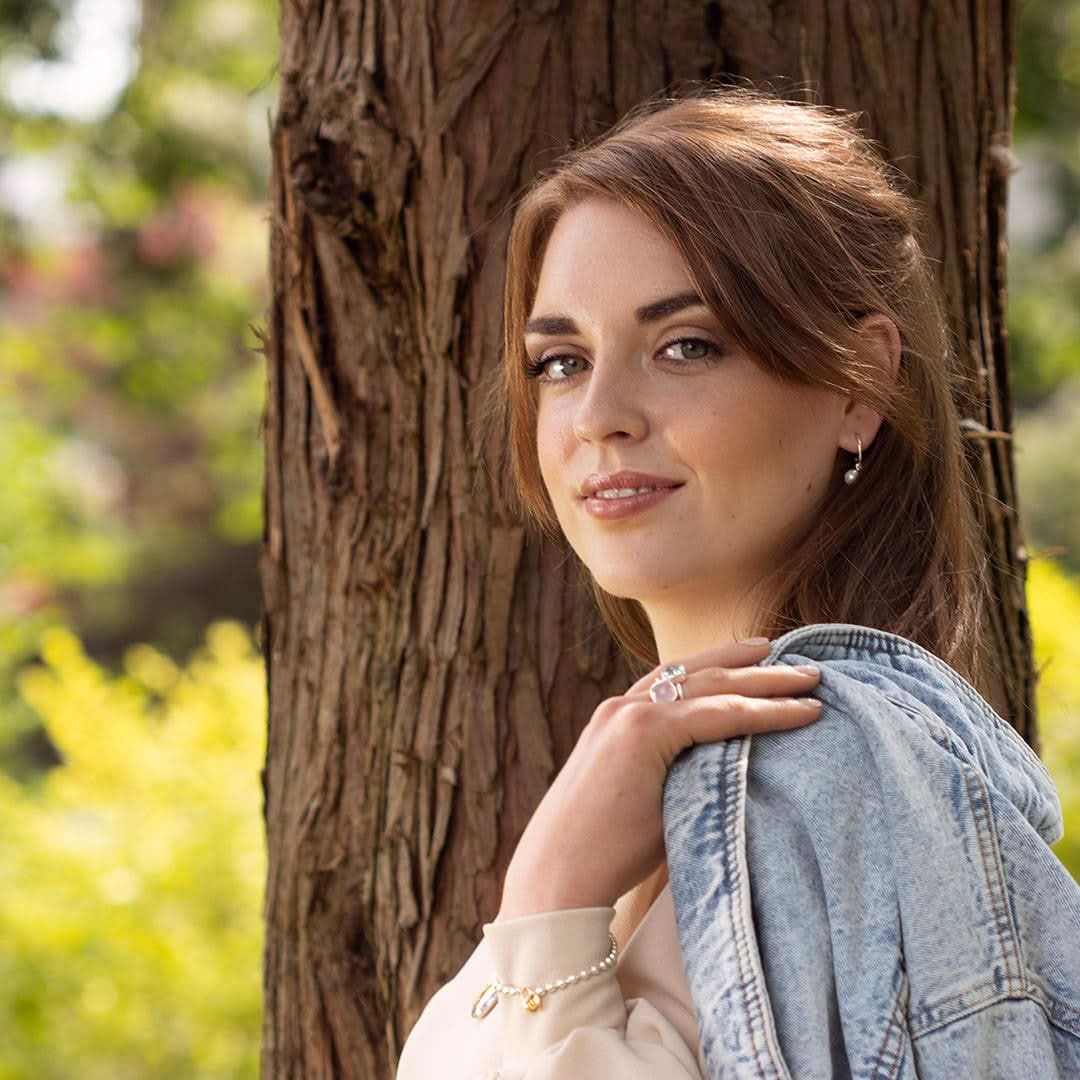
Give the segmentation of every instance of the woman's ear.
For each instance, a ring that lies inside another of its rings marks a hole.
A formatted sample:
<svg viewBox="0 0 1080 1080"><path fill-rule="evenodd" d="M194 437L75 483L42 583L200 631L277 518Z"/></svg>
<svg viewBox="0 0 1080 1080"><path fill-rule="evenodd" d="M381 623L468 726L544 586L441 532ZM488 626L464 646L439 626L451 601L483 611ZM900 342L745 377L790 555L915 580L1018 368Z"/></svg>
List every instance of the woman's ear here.
<svg viewBox="0 0 1080 1080"><path fill-rule="evenodd" d="M887 375L887 384L892 384L897 376L902 348L899 332L893 320L883 313L874 312L860 319L860 347L866 360L879 365ZM861 438L864 451L872 443L882 420L881 415L864 403L851 398L847 404L844 417L844 429L840 443L842 448L854 453L857 447L856 434Z"/></svg>
<svg viewBox="0 0 1080 1080"><path fill-rule="evenodd" d="M895 381L898 372L902 346L899 332L893 320L883 313L871 313L860 320L860 339L865 342L869 358L879 363L887 371L889 384Z"/></svg>

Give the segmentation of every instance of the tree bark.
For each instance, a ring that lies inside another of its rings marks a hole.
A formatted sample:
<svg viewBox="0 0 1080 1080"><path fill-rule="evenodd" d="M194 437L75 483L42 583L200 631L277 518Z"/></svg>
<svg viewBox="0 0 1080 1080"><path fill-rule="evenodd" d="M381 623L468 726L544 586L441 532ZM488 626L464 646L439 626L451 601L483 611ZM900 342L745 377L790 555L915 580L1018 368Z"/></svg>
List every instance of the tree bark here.
<svg viewBox="0 0 1080 1080"><path fill-rule="evenodd" d="M634 103L676 80L721 74L812 84L816 99L865 111L866 127L924 192L957 341L984 399L981 414L967 418L970 450L986 491L997 598L992 631L1002 674L994 704L1033 742L1032 665L1010 436L1012 423L1004 316L1004 206L1010 159L1014 10L1012 4L745 2L439 4L429 0L286 0L281 17L281 97L273 132L272 221L262 602L270 713L264 786L269 865L266 899L264 1077L391 1077L401 1043L431 993L456 971L497 909L501 878L522 829L597 702L624 689L631 678L562 549L536 540L494 503L489 473L468 436L482 377L500 357L503 258L511 198L571 142L596 135Z"/></svg>

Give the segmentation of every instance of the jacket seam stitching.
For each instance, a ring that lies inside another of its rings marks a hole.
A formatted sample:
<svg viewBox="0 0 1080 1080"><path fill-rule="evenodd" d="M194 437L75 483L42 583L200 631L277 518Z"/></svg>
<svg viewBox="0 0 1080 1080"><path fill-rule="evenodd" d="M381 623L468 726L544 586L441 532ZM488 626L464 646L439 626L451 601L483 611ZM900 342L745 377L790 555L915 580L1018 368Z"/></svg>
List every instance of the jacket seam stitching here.
<svg viewBox="0 0 1080 1080"><path fill-rule="evenodd" d="M991 903L995 931L999 942L1007 989L1019 992L1027 988L1018 936L1013 920L998 846L995 841L990 798L985 784L974 768L957 756L957 765L964 780L965 790L976 831L978 847ZM911 717L919 720L932 740L956 756L950 744L954 734L947 730L938 733L928 717L890 698L893 703ZM977 794L973 789L973 781L977 786Z"/></svg>
<svg viewBox="0 0 1080 1080"><path fill-rule="evenodd" d="M759 1019L764 1020L758 989L747 962L747 945L741 907L736 902L733 906L737 915L733 920L735 931L736 956L739 967L741 984L750 999ZM725 784L725 829L731 837L738 837L738 809L735 803L739 784ZM733 885L731 894L734 899L742 896L741 870L735 855L736 844L728 844L727 849L729 872ZM759 1040L759 1034L752 1015L749 1026L753 1051L761 1072L765 1062ZM726 775L729 755L734 744L741 751L741 740L726 740L721 763ZM769 1054L770 1062L775 1070L776 1064Z"/></svg>
<svg viewBox="0 0 1080 1080"><path fill-rule="evenodd" d="M1033 999L1042 1006L1047 1014L1049 1023L1060 1030L1065 1032L1076 1038L1080 1039L1080 1012L1054 999L1049 999L1046 1003L1038 996L1032 995Z"/></svg>
<svg viewBox="0 0 1080 1080"><path fill-rule="evenodd" d="M1024 974L1024 962L1018 935L1012 914L999 847L995 840L992 808L989 792L977 770L959 756L951 745L955 735L947 727L939 732L928 717L889 697L893 704L921 723L932 740L955 757L964 780L966 794L973 819L987 887L990 897L995 929L1001 950L1006 987L1019 992L1026 990L1028 984ZM977 797L972 787L973 781L977 786Z"/></svg>
<svg viewBox="0 0 1080 1080"><path fill-rule="evenodd" d="M992 981L985 981L968 992L976 992L982 988L993 989L994 993L983 999L973 1003L960 1011L941 1018L920 1028L913 1026L909 1028L911 1039L916 1040L1000 1003L1012 1000L1033 1002L1043 1011L1051 1025L1076 1037L1080 1037L1080 1014L1047 995L1037 986L1029 982L1023 992L1013 992L998 989ZM940 1002L927 1007L931 1011L942 1008L944 1004ZM1075 1016L1077 1027L1072 1027L1071 1020Z"/></svg>
<svg viewBox="0 0 1080 1080"><path fill-rule="evenodd" d="M1021 958L1003 879L1003 871L993 834L992 823L990 830L986 829L986 820L990 813L989 796L983 784L976 778L984 809L980 814L972 789L972 769L961 763L961 769L965 782L965 789L975 824L980 852L993 909L994 924L1002 951L1002 957L1007 988L1019 991L1026 989ZM989 862L986 854L989 847Z"/></svg>
<svg viewBox="0 0 1080 1080"><path fill-rule="evenodd" d="M1017 988L1026 990L1028 983L1025 973L1026 965L1024 959L1022 941L1015 922L1004 866L1001 855L1000 844L994 821L994 812L990 792L983 778L970 766L965 766L965 771L977 781L981 792L985 809L985 818L989 825L987 837L997 874L1000 901L1012 949L1012 959L1016 969Z"/></svg>
<svg viewBox="0 0 1080 1080"><path fill-rule="evenodd" d="M1080 1038L1080 1010L1072 1008L1048 992L1041 978L1029 975L1026 980L1025 995L1038 1003L1046 1013L1051 1024L1075 1036Z"/></svg>
<svg viewBox="0 0 1080 1080"><path fill-rule="evenodd" d="M897 1016L903 994L903 984L901 984L894 1001L887 1025L885 1035L872 1071L872 1076L878 1075L886 1058L886 1054L895 1031L898 1036L898 1042L897 1051L889 1056L893 1058L888 1074L887 1080L892 1080L896 1075L901 1060L900 1049L902 1045L902 1037L900 1033L901 1024Z"/></svg>

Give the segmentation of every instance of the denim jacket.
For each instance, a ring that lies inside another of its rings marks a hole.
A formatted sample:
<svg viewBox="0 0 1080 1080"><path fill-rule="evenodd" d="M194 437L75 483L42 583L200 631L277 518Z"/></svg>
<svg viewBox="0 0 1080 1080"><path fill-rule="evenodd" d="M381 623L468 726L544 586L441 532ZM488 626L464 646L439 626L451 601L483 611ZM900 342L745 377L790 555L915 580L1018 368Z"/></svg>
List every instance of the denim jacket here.
<svg viewBox="0 0 1080 1080"><path fill-rule="evenodd" d="M1063 832L1060 803L1049 773L1025 742L958 673L925 649L898 635L851 624L813 624L779 636L762 663L818 663L822 717L805 727L700 745L683 753L669 772L664 793L664 834L677 927L709 1076L715 1080L821 1080L850 1077L859 1080L1045 1080L1080 1077L1080 889L1049 847Z"/></svg>

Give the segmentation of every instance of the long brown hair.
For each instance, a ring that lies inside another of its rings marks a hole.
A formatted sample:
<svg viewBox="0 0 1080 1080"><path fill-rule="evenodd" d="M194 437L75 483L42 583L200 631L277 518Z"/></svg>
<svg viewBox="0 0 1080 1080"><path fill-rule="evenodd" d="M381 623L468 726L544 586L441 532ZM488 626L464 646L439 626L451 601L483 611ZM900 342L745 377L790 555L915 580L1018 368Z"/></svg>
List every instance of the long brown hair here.
<svg viewBox="0 0 1080 1080"><path fill-rule="evenodd" d="M771 637L811 622L850 622L894 632L922 644L982 690L984 659L981 626L986 594L980 493L964 457L957 407L968 392L959 375L931 265L918 238L922 221L918 203L904 191L905 182L858 127L856 113L782 98L761 88L684 86L684 90L643 101L600 139L572 151L534 181L516 206L509 236L504 301L504 357L486 414L505 442L510 485L502 494L548 536L558 536L557 519L540 474L537 455L535 385L525 378L524 324L533 303L546 244L559 215L588 196L613 199L644 214L680 252L699 293L738 346L777 378L828 387L867 404L884 417L855 485L842 482L852 457L840 453L821 515L787 561L770 575L768 595L778 599L754 631ZM625 651L649 667L658 662L655 642L644 609L637 601L605 593L584 567L607 625ZM902 350L896 381L876 364L860 361L855 345L861 316L882 312L899 328Z"/></svg>

